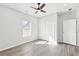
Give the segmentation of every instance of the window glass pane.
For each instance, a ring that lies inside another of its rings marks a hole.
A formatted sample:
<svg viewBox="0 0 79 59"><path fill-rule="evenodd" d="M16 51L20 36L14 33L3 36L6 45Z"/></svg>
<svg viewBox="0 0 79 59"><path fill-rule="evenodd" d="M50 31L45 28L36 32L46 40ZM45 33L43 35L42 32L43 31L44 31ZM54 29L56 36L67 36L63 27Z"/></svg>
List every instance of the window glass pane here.
<svg viewBox="0 0 79 59"><path fill-rule="evenodd" d="M32 23L30 21L26 21L26 20L22 22L23 28L23 37L27 37L32 35Z"/></svg>

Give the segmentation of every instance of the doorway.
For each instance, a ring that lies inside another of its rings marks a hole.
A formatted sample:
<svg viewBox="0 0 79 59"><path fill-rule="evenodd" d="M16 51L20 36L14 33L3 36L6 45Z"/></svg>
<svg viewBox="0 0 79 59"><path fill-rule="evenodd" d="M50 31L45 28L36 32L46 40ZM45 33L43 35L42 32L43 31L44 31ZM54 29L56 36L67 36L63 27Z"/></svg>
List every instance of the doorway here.
<svg viewBox="0 0 79 59"><path fill-rule="evenodd" d="M76 45L76 19L66 19L68 20L63 20L63 43L71 44L72 45Z"/></svg>

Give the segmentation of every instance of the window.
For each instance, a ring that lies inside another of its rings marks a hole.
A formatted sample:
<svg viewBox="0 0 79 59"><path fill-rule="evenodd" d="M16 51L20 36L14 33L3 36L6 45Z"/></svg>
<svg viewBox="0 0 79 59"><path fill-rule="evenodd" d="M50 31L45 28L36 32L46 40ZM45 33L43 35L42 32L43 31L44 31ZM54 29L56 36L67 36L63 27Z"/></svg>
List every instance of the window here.
<svg viewBox="0 0 79 59"><path fill-rule="evenodd" d="M27 37L32 35L32 23L29 21L25 20L22 22L23 28L23 37Z"/></svg>

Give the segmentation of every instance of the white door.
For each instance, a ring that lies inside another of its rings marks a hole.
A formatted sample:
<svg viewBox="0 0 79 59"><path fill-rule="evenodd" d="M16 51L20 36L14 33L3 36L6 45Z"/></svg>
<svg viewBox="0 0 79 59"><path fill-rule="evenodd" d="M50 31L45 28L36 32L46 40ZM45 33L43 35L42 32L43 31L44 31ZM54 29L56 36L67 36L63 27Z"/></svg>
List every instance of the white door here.
<svg viewBox="0 0 79 59"><path fill-rule="evenodd" d="M69 44L76 45L76 19L71 19L69 20L64 20L63 23L63 42Z"/></svg>

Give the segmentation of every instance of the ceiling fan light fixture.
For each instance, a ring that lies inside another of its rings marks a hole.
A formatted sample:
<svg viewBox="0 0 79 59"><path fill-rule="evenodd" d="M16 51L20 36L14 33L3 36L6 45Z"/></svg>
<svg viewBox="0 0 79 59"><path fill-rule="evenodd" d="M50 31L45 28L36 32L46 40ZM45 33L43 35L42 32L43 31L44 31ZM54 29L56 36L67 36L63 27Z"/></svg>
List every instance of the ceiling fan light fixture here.
<svg viewBox="0 0 79 59"><path fill-rule="evenodd" d="M40 12L40 10L37 11Z"/></svg>

